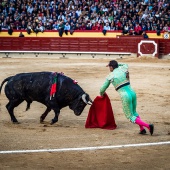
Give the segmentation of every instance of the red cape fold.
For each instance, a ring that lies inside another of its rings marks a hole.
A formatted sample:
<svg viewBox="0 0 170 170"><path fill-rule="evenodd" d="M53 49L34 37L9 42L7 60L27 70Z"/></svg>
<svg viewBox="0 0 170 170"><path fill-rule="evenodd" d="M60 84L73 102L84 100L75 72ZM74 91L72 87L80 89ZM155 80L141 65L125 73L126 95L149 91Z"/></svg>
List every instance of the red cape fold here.
<svg viewBox="0 0 170 170"><path fill-rule="evenodd" d="M85 128L99 128L111 130L115 129L117 126L115 122L114 116L110 100L107 94L105 93L103 97L99 96L98 96L94 99L93 103L90 108L89 111L87 119L85 124Z"/></svg>

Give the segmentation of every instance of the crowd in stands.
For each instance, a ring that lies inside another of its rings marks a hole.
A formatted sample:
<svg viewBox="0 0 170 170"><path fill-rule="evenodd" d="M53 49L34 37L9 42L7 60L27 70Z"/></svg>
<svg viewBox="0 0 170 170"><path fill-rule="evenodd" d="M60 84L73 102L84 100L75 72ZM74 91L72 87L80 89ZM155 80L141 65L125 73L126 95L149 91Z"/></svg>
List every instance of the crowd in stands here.
<svg viewBox="0 0 170 170"><path fill-rule="evenodd" d="M1 30L26 30L29 34L34 31L36 33L45 31L46 30L59 30L62 37L62 32L68 33L69 30L71 34L76 30L105 30L105 32L109 30L121 30L123 34L132 34L139 35L143 32L150 31L170 31L170 0L1 0L0 5L0 26Z"/></svg>

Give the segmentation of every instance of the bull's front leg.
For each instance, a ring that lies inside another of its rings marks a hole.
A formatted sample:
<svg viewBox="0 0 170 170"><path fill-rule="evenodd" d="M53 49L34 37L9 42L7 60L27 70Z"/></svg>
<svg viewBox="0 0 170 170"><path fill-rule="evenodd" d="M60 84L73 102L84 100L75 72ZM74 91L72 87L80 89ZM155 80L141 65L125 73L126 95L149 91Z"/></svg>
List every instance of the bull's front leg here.
<svg viewBox="0 0 170 170"><path fill-rule="evenodd" d="M51 100L50 102L50 106L53 111L54 111L55 115L53 119L51 121L51 125L57 122L58 121L58 117L60 113L60 110L56 100Z"/></svg>
<svg viewBox="0 0 170 170"><path fill-rule="evenodd" d="M60 113L60 110L58 108L54 108L56 109L53 109L55 113L55 115L53 119L51 121L51 125L57 122L58 122L58 117Z"/></svg>
<svg viewBox="0 0 170 170"><path fill-rule="evenodd" d="M51 110L50 106L49 108L48 106L47 108L43 114L41 115L40 119L40 123L43 123L44 120L48 114Z"/></svg>

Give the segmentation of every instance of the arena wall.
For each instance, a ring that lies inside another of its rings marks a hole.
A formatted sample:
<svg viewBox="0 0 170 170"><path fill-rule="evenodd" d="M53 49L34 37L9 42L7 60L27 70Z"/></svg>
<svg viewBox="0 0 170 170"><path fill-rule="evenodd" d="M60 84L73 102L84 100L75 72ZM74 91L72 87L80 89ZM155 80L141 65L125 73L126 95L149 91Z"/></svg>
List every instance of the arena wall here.
<svg viewBox="0 0 170 170"><path fill-rule="evenodd" d="M110 32L110 34L114 34L114 36L110 36L108 32L107 36L101 35L103 36L96 36L103 33L99 32L84 32L76 32L82 35L77 37L71 36L68 32L69 36L64 35L63 37L53 37L39 36L46 33L38 33L36 37L31 37L27 36L20 38L22 37L15 36L17 32L16 32L10 36L4 36L0 35L0 53L21 52L25 53L30 52L36 52L36 54L40 53L45 52L49 54L54 53L59 53L61 54L73 52L78 53L89 53L94 54L94 58L96 53L102 54L109 55L113 54L120 55L136 54L136 56L140 56L139 47L138 45L142 40L145 41L141 48L144 54L155 54L154 51L158 51L154 57L159 57L166 56L170 54L170 39L156 38L143 39L143 36L131 36L123 35L119 32ZM58 32L47 32L52 34L58 35ZM158 45L154 46L155 42ZM147 44L146 41L150 41ZM153 49L157 47L159 49ZM23 33L26 34L28 33ZM34 34L36 33L31 33Z"/></svg>

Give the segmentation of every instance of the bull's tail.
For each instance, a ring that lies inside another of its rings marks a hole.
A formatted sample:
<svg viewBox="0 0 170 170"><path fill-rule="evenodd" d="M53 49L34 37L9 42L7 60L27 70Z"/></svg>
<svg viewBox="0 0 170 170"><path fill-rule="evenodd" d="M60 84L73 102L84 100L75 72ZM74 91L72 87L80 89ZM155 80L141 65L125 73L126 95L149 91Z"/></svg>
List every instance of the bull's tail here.
<svg viewBox="0 0 170 170"><path fill-rule="evenodd" d="M10 80L13 76L11 76L3 80L3 82L1 84L0 88L0 92L1 94L1 90L4 83Z"/></svg>

